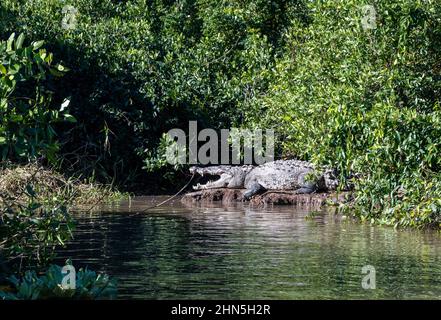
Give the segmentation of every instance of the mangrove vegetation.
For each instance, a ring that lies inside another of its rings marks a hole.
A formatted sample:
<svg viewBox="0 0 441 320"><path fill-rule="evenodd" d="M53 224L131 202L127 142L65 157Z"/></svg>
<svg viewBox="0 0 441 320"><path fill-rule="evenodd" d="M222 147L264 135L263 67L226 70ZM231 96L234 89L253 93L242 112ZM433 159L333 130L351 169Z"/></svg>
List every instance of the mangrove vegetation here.
<svg viewBox="0 0 441 320"><path fill-rule="evenodd" d="M224 0L2 0L0 6L0 242L2 275L15 271L13 296L2 294L8 298L55 297L57 291L52 274L59 274L58 266L50 267L55 247L71 239L74 222L71 212L72 206L116 199L124 192L146 194L175 192L189 179L188 166L172 166L165 160L166 134L172 128L187 130L189 121L197 121L199 129L212 128L273 129L276 134L276 158L305 160L337 169L342 187L350 185L353 193L339 209L364 222L400 227L441 228L441 4L439 0ZM82 292L70 292L69 297L95 297L114 294L115 282L84 269L77 274ZM35 291L25 291L26 281L40 284Z"/></svg>

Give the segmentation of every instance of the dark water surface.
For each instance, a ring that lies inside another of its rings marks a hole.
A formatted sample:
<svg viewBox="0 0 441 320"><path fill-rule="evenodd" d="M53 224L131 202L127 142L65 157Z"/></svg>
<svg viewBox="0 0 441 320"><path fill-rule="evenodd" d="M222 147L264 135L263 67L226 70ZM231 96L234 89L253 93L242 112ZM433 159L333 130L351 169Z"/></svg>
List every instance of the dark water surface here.
<svg viewBox="0 0 441 320"><path fill-rule="evenodd" d="M61 250L58 262L70 257L77 268L85 266L108 273L118 279L119 298L152 299L312 299L363 298L374 299L385 298L396 299L441 298L441 237L437 232L397 231L392 228L374 227L341 220L339 215L324 212L307 219L308 211L286 206L276 206L265 209L253 209L246 205L227 207L221 205L199 206L184 206L177 201L137 216L132 213L165 199L158 197L140 197L113 207L103 207L99 213L77 215L78 226L74 234L75 238L66 248ZM376 290L362 289L362 268L366 265L372 265L376 271Z"/></svg>

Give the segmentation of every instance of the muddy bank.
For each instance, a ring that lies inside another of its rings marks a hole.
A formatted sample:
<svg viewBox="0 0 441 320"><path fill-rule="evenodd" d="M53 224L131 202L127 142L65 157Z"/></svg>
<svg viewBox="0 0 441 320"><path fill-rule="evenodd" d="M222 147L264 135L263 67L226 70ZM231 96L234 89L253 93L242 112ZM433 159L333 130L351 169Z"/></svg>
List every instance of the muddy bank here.
<svg viewBox="0 0 441 320"><path fill-rule="evenodd" d="M262 194L254 196L249 202L251 205L260 206L264 206L269 204L276 205L284 205L307 206L319 208L330 202L343 202L350 195L347 193L326 193L304 194L296 194L292 191L268 191ZM206 202L220 201L224 204L244 201L243 194L246 189L234 189L221 188L217 189L211 189L192 192L188 193L183 196L181 201L185 203Z"/></svg>

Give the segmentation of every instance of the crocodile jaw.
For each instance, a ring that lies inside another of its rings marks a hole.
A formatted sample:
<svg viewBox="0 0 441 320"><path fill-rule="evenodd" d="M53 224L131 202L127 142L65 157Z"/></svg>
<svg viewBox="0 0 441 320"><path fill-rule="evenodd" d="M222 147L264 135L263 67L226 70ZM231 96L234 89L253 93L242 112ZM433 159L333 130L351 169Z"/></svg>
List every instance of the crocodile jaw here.
<svg viewBox="0 0 441 320"><path fill-rule="evenodd" d="M193 186L193 189L196 190L210 189L226 187L228 185L231 180L232 176L228 174L224 173L222 174L221 174L219 179L215 181L210 181L203 185L202 186L199 182L196 186Z"/></svg>
<svg viewBox="0 0 441 320"><path fill-rule="evenodd" d="M204 167L194 166L190 167L189 171L193 174L197 174L201 176L208 175L215 175L219 176L230 171L231 170L231 166L221 165L219 166L214 166Z"/></svg>
<svg viewBox="0 0 441 320"><path fill-rule="evenodd" d="M190 167L190 173L195 174L202 176L219 176L219 179L214 181L210 181L205 184L201 184L199 183L192 188L195 190L210 189L215 188L219 188L227 186L232 177L230 171L232 166L224 165L220 165L218 166L212 166L204 167L194 166Z"/></svg>

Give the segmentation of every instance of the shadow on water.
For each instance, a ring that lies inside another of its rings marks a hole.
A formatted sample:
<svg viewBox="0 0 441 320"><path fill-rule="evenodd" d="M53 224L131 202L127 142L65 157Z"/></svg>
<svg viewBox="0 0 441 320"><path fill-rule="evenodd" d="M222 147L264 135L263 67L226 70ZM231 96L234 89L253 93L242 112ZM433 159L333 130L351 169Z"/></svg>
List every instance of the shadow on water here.
<svg viewBox="0 0 441 320"><path fill-rule="evenodd" d="M441 236L435 232L401 231L343 221L335 214L324 211L307 220L308 210L284 206L276 206L264 209L254 209L242 204L228 207L217 204L187 207L177 201L143 214L133 215L138 211L164 199L159 197L143 197L111 207L102 207L96 214L77 214L78 225L74 240L64 249L60 250L59 264L66 258L71 257L75 266L82 267L87 266L110 274L119 280L119 298L156 299L178 298L187 299L253 299L274 298L283 299L388 298L392 299L437 298L441 295ZM376 271L376 290L366 290L362 288L362 268L366 265L373 265Z"/></svg>

